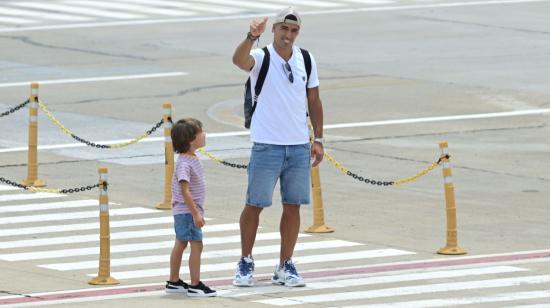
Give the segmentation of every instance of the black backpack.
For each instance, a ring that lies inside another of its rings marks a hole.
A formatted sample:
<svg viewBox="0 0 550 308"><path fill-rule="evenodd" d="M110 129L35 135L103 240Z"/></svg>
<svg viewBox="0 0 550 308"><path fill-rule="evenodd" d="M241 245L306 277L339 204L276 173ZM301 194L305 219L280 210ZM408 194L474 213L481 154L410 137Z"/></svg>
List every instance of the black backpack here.
<svg viewBox="0 0 550 308"><path fill-rule="evenodd" d="M264 51L264 56L258 77L254 90L254 98L252 95L250 77L247 80L245 85L244 106L244 113L245 121L244 126L248 129L250 128L252 116L256 108L258 96L260 95L264 82L268 72L270 60L270 54L267 46L261 49ZM306 72L307 73L306 90L307 92L307 85L311 72L311 58L309 53L307 50L300 48L300 50L303 56Z"/></svg>

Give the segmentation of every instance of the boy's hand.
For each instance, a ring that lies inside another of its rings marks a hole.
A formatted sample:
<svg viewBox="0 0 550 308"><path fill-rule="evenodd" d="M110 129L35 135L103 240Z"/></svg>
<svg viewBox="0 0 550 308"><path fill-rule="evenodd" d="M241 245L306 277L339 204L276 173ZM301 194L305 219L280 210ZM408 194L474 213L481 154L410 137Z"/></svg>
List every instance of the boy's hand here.
<svg viewBox="0 0 550 308"><path fill-rule="evenodd" d="M250 27L250 33L254 36L255 36L259 37L265 30L268 18L269 17L265 17L261 19L256 19L251 22Z"/></svg>
<svg viewBox="0 0 550 308"><path fill-rule="evenodd" d="M205 221L202 215L200 214L195 214L197 215L193 215L193 219L194 223L197 228L201 228L205 225Z"/></svg>

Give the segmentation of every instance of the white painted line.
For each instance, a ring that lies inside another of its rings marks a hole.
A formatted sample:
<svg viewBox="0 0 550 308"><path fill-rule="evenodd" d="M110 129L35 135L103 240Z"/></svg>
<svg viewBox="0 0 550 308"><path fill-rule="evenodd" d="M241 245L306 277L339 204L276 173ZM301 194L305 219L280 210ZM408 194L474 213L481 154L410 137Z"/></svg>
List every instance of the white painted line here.
<svg viewBox="0 0 550 308"><path fill-rule="evenodd" d="M417 123L424 123L446 121L478 119L536 115L550 113L550 107L543 109L537 109L517 111L490 113L477 114L431 117L405 119L349 123L323 125L325 130L346 128L359 127L412 124ZM84 147L87 145L80 143L72 143L68 144L46 145L39 145L38 150L46 150L70 148ZM248 131L232 131L234 132L210 133L207 134L207 138L218 138L240 136L246 136L251 133ZM28 147L19 147L13 148L0 149L0 153L27 151ZM132 139L122 139L120 140L94 141L95 143L106 144L116 144L130 141ZM163 137L150 137L140 140L139 142L162 142L166 139Z"/></svg>
<svg viewBox="0 0 550 308"><path fill-rule="evenodd" d="M421 294L426 294L455 291L485 289L490 288L509 287L523 285L540 284L550 282L550 275L542 275L540 276L531 276L470 281L450 283L444 283L380 289L365 291L346 292L336 293L328 293L317 295L290 297L253 301L255 302L269 305L282 306L287 306L311 303L321 303L338 301L359 300Z"/></svg>
<svg viewBox="0 0 550 308"><path fill-rule="evenodd" d="M11 261L36 260L42 259L70 257L88 255L97 255L99 252L99 247L97 247L54 250L42 251L38 251L23 253L4 254L0 255L0 260ZM172 248L174 244L173 240L169 241L146 243L138 243L118 245L111 245L110 252L112 253L132 252L148 250L157 250L165 248ZM207 237L203 239L203 243L210 245L236 243L240 243L240 235L234 235L236 236L214 237ZM256 241L271 240L276 240L281 238L279 232L273 232L271 233L259 233L256 238ZM305 234L299 234L299 238L308 237L311 235Z"/></svg>
<svg viewBox="0 0 550 308"><path fill-rule="evenodd" d="M293 0L292 3L295 6L302 6L321 7L328 8L341 7L346 5L344 4L335 2L331 2L312 0ZM282 3L284 6L290 2L286 0L270 0L270 2L275 2Z"/></svg>
<svg viewBox="0 0 550 308"><path fill-rule="evenodd" d="M0 206L0 212L5 213L21 212L30 211L36 211L56 209L62 209L75 208L95 206L99 206L99 200L89 199L87 200L78 200L59 202L54 202L31 204L14 205L6 206Z"/></svg>
<svg viewBox="0 0 550 308"><path fill-rule="evenodd" d="M4 32L17 32L74 29L85 28L108 27L143 25L177 23L199 22L248 19L266 16L275 16L272 12L282 8L278 6L275 8L270 8L268 13L235 15L227 16L201 17L178 18L168 19L155 19L131 21L107 22L85 23L62 25L39 26L29 27L16 27L0 29L0 33ZM484 1L458 2L418 5L396 6L342 9L315 11L306 11L301 13L301 15L343 14L348 13L404 10L442 8L452 7L471 6L509 4L519 4L526 3L543 2L548 0L497 0L495 1ZM217 1L208 1L222 5L227 4L232 5L226 2L230 0L219 0ZM240 1L241 3L250 4L249 2ZM201 0L192 0L195 1L203 1ZM236 6L241 7L241 5Z"/></svg>
<svg viewBox="0 0 550 308"><path fill-rule="evenodd" d="M342 1L354 3L364 4L373 5L392 4L396 3L396 1L388 0L340 0Z"/></svg>
<svg viewBox="0 0 550 308"><path fill-rule="evenodd" d="M101 17L105 18L126 19L131 19L142 18L145 16L134 14L125 13L89 8L81 8L69 5L57 4L52 3L32 2L13 2L10 4L18 6L43 10L56 11L71 13L74 13L82 15Z"/></svg>
<svg viewBox="0 0 550 308"><path fill-rule="evenodd" d="M10 8L3 6L0 12L0 14L5 15L20 16L24 16L33 17L32 21L33 20L40 19L50 20L73 21L91 21L92 19L80 16L62 14L52 13L41 11L36 11Z"/></svg>
<svg viewBox="0 0 550 308"><path fill-rule="evenodd" d="M185 76L189 74L185 72L171 72L167 73L146 74L130 75L115 76L101 77L81 78L73 79L67 79L49 80L35 81L41 85L54 84L69 84L74 83L97 82L109 81L128 80L142 79L153 78L157 78L174 77ZM0 88L16 87L23 86L30 86L31 82L17 82L15 83L0 83Z"/></svg>
<svg viewBox="0 0 550 308"><path fill-rule="evenodd" d="M32 24L37 22L32 20L22 18L12 17L0 17L0 23L17 24Z"/></svg>
<svg viewBox="0 0 550 308"><path fill-rule="evenodd" d="M186 2L181 2L162 0L118 0L120 1L152 5L161 5L167 7L171 7L188 9L209 12L223 14L233 14L238 13L244 10L240 8L232 7L218 5L198 4Z"/></svg>
<svg viewBox="0 0 550 308"><path fill-rule="evenodd" d="M47 226L20 228L4 229L0 231L0 236L10 236L34 234L41 234L63 232L85 230L99 230L99 222L96 221L91 223L73 224L68 224ZM110 229L116 228L162 224L173 224L173 216L164 216L162 217L157 217L142 219L120 220L110 220ZM97 199L95 202L98 203Z"/></svg>
<svg viewBox="0 0 550 308"><path fill-rule="evenodd" d="M448 121L464 120L479 119L494 118L518 116L536 115L541 114L550 113L550 108L546 108L544 109L538 109L515 111L491 113L473 114L449 116L415 118L409 119L389 120L381 121L363 122L325 125L324 129L348 128L357 127L384 126L384 125L409 124Z"/></svg>
<svg viewBox="0 0 550 308"><path fill-rule="evenodd" d="M50 198L58 198L65 197L65 195L61 194L53 193L40 192L36 193L32 193L16 194L0 195L0 202L16 201L27 200L43 199Z"/></svg>
<svg viewBox="0 0 550 308"><path fill-rule="evenodd" d="M23 191L23 189L16 187L8 185L0 185L0 191L9 191L18 190Z"/></svg>
<svg viewBox="0 0 550 308"><path fill-rule="evenodd" d="M0 249L46 246L53 245L78 243L97 242L99 241L99 232L92 234L67 236L48 238L42 238L25 240L7 241L0 242ZM172 228L141 230L137 230L122 232L110 232L110 240L130 239L147 238L160 236L175 235L173 226ZM239 223L234 223L232 224L206 225L203 228L203 232L214 232L239 230Z"/></svg>
<svg viewBox="0 0 550 308"><path fill-rule="evenodd" d="M185 11L170 9L163 9L151 6L145 6L134 4L115 3L99 1L95 0L94 1L86 0L71 0L71 5L79 5L91 7L99 7L108 9L112 9L128 11L132 11L140 13L153 14L157 15L174 16L192 16L197 14L195 12Z"/></svg>
<svg viewBox="0 0 550 308"><path fill-rule="evenodd" d="M273 10L278 11L276 10L280 10L285 7L283 6L264 3L259 3L255 1L228 0L188 0L186 1L193 2L197 2L204 3L204 2L222 5L229 5L239 7L247 7L259 9Z"/></svg>
<svg viewBox="0 0 550 308"><path fill-rule="evenodd" d="M148 256L121 258L115 258L111 259L111 268L121 266L156 263L162 263L167 261L167 255L165 254ZM295 251L300 251L358 246L363 244L338 240L331 240L329 241L324 241L300 243L296 243ZM92 261L69 262L39 265L39 267L62 271L89 269L97 268L97 260L90 260ZM241 257L241 249L229 249L227 250L214 250L203 252L200 259L207 259L227 257ZM280 251L280 245L259 246L254 246L254 256L265 254L276 253ZM187 255L182 258L187 260Z"/></svg>
<svg viewBox="0 0 550 308"><path fill-rule="evenodd" d="M305 288L293 289L284 290L286 292L298 292L310 290L321 290L337 288L348 288L352 287L373 285L402 282L407 282L432 279L454 278L470 276L477 276L497 274L530 271L527 269L509 266L493 266L495 267L474 268L454 270L441 270L416 273L410 273L395 275L388 275L359 278L345 279L330 279L330 281L308 282ZM273 293L281 293L280 287L275 286L273 287L266 287L259 290L250 291L239 288L230 289L229 297L239 297L268 294ZM97 260L94 265L97 267ZM421 305L416 307L422 307Z"/></svg>
<svg viewBox="0 0 550 308"><path fill-rule="evenodd" d="M477 304L512 301L547 298L550 298L550 291L543 290L545 291L532 291L509 293L500 293L492 295L473 297L463 297L440 299L420 300L416 301L400 302L381 304L350 306L345 306L341 308L387 308L392 307L409 308L424 307L422 308L435 307L455 306L462 305ZM548 308L548 304L537 306L547 308ZM517 306L520 307L538 307L534 305L532 306Z"/></svg>
<svg viewBox="0 0 550 308"><path fill-rule="evenodd" d="M5 224L27 223L30 222L55 221L63 221L67 220L88 218L95 217L99 217L99 210L95 211L90 211L74 212L50 214L23 216L4 217L0 217L0 225ZM151 209L145 208L137 207L135 208L111 209L109 215L112 216L128 215L141 214L145 214L158 213L158 210Z"/></svg>
<svg viewBox="0 0 550 308"><path fill-rule="evenodd" d="M412 252L394 249L381 249L379 250L371 250L351 252L344 252L332 254L327 254L303 256L295 256L293 258L296 263L303 264L326 262L332 262L348 260L353 260L373 258L415 254ZM161 268L156 268L144 270L124 271L111 273L112 276L118 279L128 279L148 277L154 277L165 276L169 274L169 267L165 267ZM237 263L237 259L236 262L209 264L201 264L201 272L209 272L235 269ZM268 267L273 267L280 262L278 258L277 259L255 260L255 268ZM188 273L188 268L181 268L182 273ZM88 276L96 276L97 274L88 274Z"/></svg>

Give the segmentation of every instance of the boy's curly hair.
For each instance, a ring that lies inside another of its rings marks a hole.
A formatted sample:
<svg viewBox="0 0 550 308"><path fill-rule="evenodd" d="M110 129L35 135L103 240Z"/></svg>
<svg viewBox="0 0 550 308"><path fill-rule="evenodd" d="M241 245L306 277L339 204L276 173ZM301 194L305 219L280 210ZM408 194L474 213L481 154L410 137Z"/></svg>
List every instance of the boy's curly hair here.
<svg viewBox="0 0 550 308"><path fill-rule="evenodd" d="M189 150L191 142L195 140L197 134L202 131L202 124L199 120L192 118L187 118L177 121L173 126L171 132L171 137L173 148L176 153L185 153Z"/></svg>

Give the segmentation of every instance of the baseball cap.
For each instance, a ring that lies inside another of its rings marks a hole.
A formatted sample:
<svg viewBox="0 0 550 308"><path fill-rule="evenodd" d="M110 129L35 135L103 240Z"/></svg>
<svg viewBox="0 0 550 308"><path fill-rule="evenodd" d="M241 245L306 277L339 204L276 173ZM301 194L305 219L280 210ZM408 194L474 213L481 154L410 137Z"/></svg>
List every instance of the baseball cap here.
<svg viewBox="0 0 550 308"><path fill-rule="evenodd" d="M285 23L294 24L300 26L301 26L301 19L297 11L292 7L287 7L278 13L274 21L274 24L279 23Z"/></svg>

